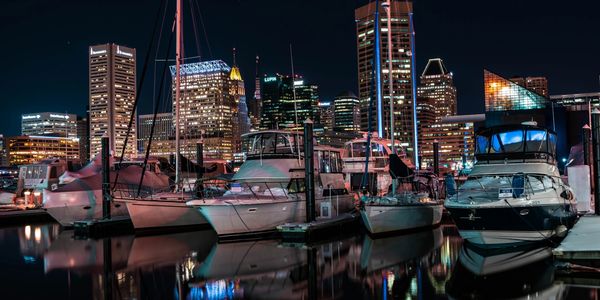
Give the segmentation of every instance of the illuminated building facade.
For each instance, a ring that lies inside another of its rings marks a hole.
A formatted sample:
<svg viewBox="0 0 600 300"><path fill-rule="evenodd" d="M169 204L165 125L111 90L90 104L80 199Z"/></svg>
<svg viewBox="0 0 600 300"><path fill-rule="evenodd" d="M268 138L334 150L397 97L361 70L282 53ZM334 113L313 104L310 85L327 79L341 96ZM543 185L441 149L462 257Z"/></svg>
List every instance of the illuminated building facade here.
<svg viewBox="0 0 600 300"><path fill-rule="evenodd" d="M328 131L333 130L334 122L334 105L330 102L320 102L318 105L318 111L319 109L318 118L318 123L322 126L323 130Z"/></svg>
<svg viewBox="0 0 600 300"><path fill-rule="evenodd" d="M181 154L191 159L195 159L195 151L196 143L202 139L204 144L204 154L206 158L224 159L229 161L233 160L234 146L234 126L237 108L235 98L231 93L230 67L224 62L220 60L181 64L181 85L180 89L181 99L175 99L175 79L176 73L175 66L170 67L172 78L173 100L173 119L176 124L175 107L179 100L180 122L174 126L179 128L180 132Z"/></svg>
<svg viewBox="0 0 600 300"><path fill-rule="evenodd" d="M262 106L261 95L261 78L259 74L259 56L256 56L256 61L255 84L255 88L252 100L248 102L248 115L250 119L251 125L251 130L258 130L260 127Z"/></svg>
<svg viewBox="0 0 600 300"><path fill-rule="evenodd" d="M519 85L509 80L487 70L484 70L484 84L485 106L487 112L494 111L522 110L535 109L543 109L546 107L547 99L543 96L537 93Z"/></svg>
<svg viewBox="0 0 600 300"><path fill-rule="evenodd" d="M277 75L263 77L261 88L262 109L261 124L261 129L301 129L306 119L316 120L318 112L318 105L319 101L318 92L318 86L306 82L302 77L298 75L294 78L290 76Z"/></svg>
<svg viewBox="0 0 600 300"><path fill-rule="evenodd" d="M431 99L431 103L435 109L435 121L440 122L442 117L452 115L456 115L457 111L457 100L456 89L453 83L453 74L447 70L441 58L428 59L429 60L420 78L420 84L417 90L418 96L418 100L421 100L422 98ZM419 102L417 102L417 106L420 106Z"/></svg>
<svg viewBox="0 0 600 300"><path fill-rule="evenodd" d="M174 152L174 133L173 114L169 112L170 113L161 113L157 114L155 123L150 152L150 155L155 156L160 156L168 158L170 154ZM139 115L138 120L138 146L139 152L145 155L150 137L154 115L152 114L145 114L143 115Z"/></svg>
<svg viewBox="0 0 600 300"><path fill-rule="evenodd" d="M389 87L390 77L393 81L394 125L395 138L400 141L407 150L412 151L413 132L412 93L411 41L412 37L410 29L409 16L412 12L412 1L391 1L391 31L393 47L392 56L393 71L391 75L388 66L388 52L390 48L387 42L387 16L383 8L379 9L379 26L381 34L380 40L382 80L381 89L383 97L382 117L384 137L389 139L390 121L390 100ZM373 131L377 131L376 121L377 117L377 105L374 80L374 68L373 64L375 39L374 28L374 16L376 2L372 2L355 10L355 16L357 32L358 84L361 117L360 130L364 131L368 130L369 101L373 98L372 122L371 127Z"/></svg>
<svg viewBox="0 0 600 300"><path fill-rule="evenodd" d="M53 136L74 138L78 137L77 122L77 116L73 114L58 113L50 112L43 112L39 113L33 113L23 114L21 117L21 134L24 135Z"/></svg>
<svg viewBox="0 0 600 300"><path fill-rule="evenodd" d="M537 93L547 98L549 96L548 91L548 83L546 77L513 77L509 80L516 83L519 85Z"/></svg>
<svg viewBox="0 0 600 300"><path fill-rule="evenodd" d="M359 100L357 96L350 91L346 91L341 93L335 97L334 102L334 113L333 130L339 132L358 132L360 129L360 111Z"/></svg>
<svg viewBox="0 0 600 300"><path fill-rule="evenodd" d="M235 62L235 51L234 53L234 63L229 75L230 83L230 93L233 97L235 102L234 114L233 118L234 124L233 133L234 153L238 153L242 152L241 141L241 135L250 132L250 121L248 115L248 109L246 101L244 82L242 78L241 73Z"/></svg>
<svg viewBox="0 0 600 300"><path fill-rule="evenodd" d="M6 145L6 140L5 140L3 135L1 133L0 135L0 166L6 166L8 165L8 161Z"/></svg>
<svg viewBox="0 0 600 300"><path fill-rule="evenodd" d="M128 143L125 154L132 156L136 155L136 124L134 116L131 129L128 128L130 120L135 113L133 107L136 95L136 49L110 43L89 47L89 93L90 157L96 156L101 150L101 139L103 135L107 134L109 138L111 151L116 157L121 155L127 134L129 130Z"/></svg>
<svg viewBox="0 0 600 300"><path fill-rule="evenodd" d="M79 151L79 142L77 138L52 137L44 136L17 136L7 138L7 145L9 164L14 166L17 165L32 164L47 158L60 158L75 162L80 162Z"/></svg>
<svg viewBox="0 0 600 300"><path fill-rule="evenodd" d="M550 101L556 106L561 106L565 107L569 111L588 111L588 104L592 109L595 108L600 107L600 92L593 93L584 93L572 94L554 95L550 96Z"/></svg>
<svg viewBox="0 0 600 300"><path fill-rule="evenodd" d="M454 170L459 170L465 167L471 167L474 159L474 122L455 122L442 121L442 122L433 124L422 131L420 139L420 151L422 159L421 166L433 167L433 143L437 140L439 147L439 158L440 166Z"/></svg>
<svg viewBox="0 0 600 300"><path fill-rule="evenodd" d="M77 138L79 139L79 143L80 153L79 152L81 162L84 163L88 162L90 159L89 154L90 154L89 131L89 119L86 117L81 117L77 116Z"/></svg>

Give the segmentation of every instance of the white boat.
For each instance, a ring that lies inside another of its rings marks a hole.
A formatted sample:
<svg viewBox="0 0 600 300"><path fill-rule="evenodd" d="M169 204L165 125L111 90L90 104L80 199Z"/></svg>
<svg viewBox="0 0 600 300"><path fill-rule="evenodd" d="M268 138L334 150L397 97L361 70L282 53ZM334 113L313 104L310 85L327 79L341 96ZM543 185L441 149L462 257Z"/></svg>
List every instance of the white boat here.
<svg viewBox="0 0 600 300"><path fill-rule="evenodd" d="M58 222L65 227L71 227L75 221L90 220L102 218L102 181L101 164L99 159L95 159L78 172L67 172L61 176L61 182L52 189L43 189L43 208ZM150 167L146 170L141 190L145 194L152 192L168 190L169 186L168 176L161 173L158 160L149 160ZM125 161L120 164L117 186L138 186L142 172L141 161ZM111 218L129 218L126 207L120 203L111 201ZM117 177L114 163L110 173L111 185L114 188L114 182Z"/></svg>
<svg viewBox="0 0 600 300"><path fill-rule="evenodd" d="M556 134L548 129L531 125L508 125L488 128L478 133L477 137L476 154L477 162L464 184L458 189L457 194L446 199L445 206L458 227L461 237L471 243L483 247L501 247L518 243L534 242L549 239L566 232L573 225L577 218L574 194L561 178L556 165Z"/></svg>
<svg viewBox="0 0 600 300"><path fill-rule="evenodd" d="M287 131L272 130L252 133L243 136L244 143L248 148L246 160L234 176L231 190L220 197L189 201L187 204L199 210L221 237L272 232L276 230L276 226L286 223L302 222L306 219L304 181L304 166L303 155L298 150L303 146L300 134ZM349 194L344 186L341 165L341 149L315 145L314 150L316 180L315 187L317 218L336 216L354 209L354 197Z"/></svg>
<svg viewBox="0 0 600 300"><path fill-rule="evenodd" d="M346 176L346 184L354 190L360 190L364 186L370 195L363 197L360 212L364 223L369 233L376 234L430 227L440 223L443 210L443 203L437 199L437 177L430 172L422 171L414 171L410 162L406 159L392 153L388 146L392 141L375 137L370 138L370 147L367 136L346 143L345 149L348 154L344 159L344 172ZM401 178L394 191L390 188L394 177ZM370 153L367 159L366 148L370 148ZM365 173L366 164L368 168Z"/></svg>
<svg viewBox="0 0 600 300"><path fill-rule="evenodd" d="M192 207L186 205L186 202L199 198L195 195L194 189L187 189L186 187L195 187L197 182L188 184L184 184L180 192L162 192L154 194L151 193L144 197L139 197L121 190L116 190L114 196L115 203L125 205L134 227L136 231L153 230L162 229L160 230L208 225L207 221L202 214ZM223 160L209 160L204 162L204 170L213 170L203 176L202 184L205 189L213 189L213 191L222 189L225 184L223 180L216 178L220 175L228 174L227 162ZM192 171L190 176L187 176L188 181L193 177L195 182L196 175Z"/></svg>

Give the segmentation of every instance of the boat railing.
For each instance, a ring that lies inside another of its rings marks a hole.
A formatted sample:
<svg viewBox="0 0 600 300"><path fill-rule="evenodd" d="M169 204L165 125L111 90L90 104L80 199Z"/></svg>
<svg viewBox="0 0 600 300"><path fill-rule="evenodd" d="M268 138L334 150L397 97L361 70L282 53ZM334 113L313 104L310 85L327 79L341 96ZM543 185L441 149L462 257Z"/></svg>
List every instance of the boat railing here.
<svg viewBox="0 0 600 300"><path fill-rule="evenodd" d="M224 193L220 195L208 196L203 198L207 200L216 200L220 199L227 200L242 200L265 201L279 200L283 198L296 198L298 193L304 194L303 186L299 191L289 191L287 182L231 182L225 189Z"/></svg>
<svg viewBox="0 0 600 300"><path fill-rule="evenodd" d="M456 190L456 194L452 195L447 195L448 199L452 198L459 199L466 197L465 201L486 201L491 202L509 198L523 198L528 199L533 195L551 190L558 191L562 179L560 177L541 174L529 174L517 173L512 175L505 174L495 175L469 176L467 180L460 186ZM515 184L513 179L517 176L522 176L522 184Z"/></svg>

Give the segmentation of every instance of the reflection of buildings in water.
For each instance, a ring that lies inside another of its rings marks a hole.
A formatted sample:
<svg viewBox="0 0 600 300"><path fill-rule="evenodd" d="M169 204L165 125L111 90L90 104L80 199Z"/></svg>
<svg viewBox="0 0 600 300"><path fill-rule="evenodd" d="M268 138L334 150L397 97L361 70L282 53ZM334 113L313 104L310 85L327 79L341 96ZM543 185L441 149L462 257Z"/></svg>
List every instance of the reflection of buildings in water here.
<svg viewBox="0 0 600 300"><path fill-rule="evenodd" d="M21 254L26 263L33 263L43 256L44 252L49 248L53 240L59 235L60 229L60 225L53 223L48 224L28 225L17 228L17 232Z"/></svg>
<svg viewBox="0 0 600 300"><path fill-rule="evenodd" d="M546 247L535 248L530 246L526 247L497 250L484 250L464 245L460 252L459 259L452 273L452 277L446 286L448 294L455 298L527 298L534 296L543 299L563 299L566 294L566 288L561 284L554 284L554 267L551 249Z"/></svg>
<svg viewBox="0 0 600 300"><path fill-rule="evenodd" d="M441 247L431 252L427 257L428 265L427 275L430 282L435 291L435 295L446 295L445 287L446 283L451 277L451 273L458 258L463 241L460 237L455 226L442 225L444 236L443 242Z"/></svg>

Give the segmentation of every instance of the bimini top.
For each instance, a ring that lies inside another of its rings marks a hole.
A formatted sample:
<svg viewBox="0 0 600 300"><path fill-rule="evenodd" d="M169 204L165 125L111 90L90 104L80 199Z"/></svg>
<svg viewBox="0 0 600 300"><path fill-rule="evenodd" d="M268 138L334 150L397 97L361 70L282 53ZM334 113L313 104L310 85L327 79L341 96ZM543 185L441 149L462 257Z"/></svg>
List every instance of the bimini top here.
<svg viewBox="0 0 600 300"><path fill-rule="evenodd" d="M475 156L479 162L498 160L528 160L533 159L551 162L555 162L557 136L554 132L545 128L531 125L504 125L484 129L479 132L476 137L476 145Z"/></svg>
<svg viewBox="0 0 600 300"><path fill-rule="evenodd" d="M255 159L284 158L293 158L298 156L298 152L302 153L303 149L303 133L301 132L286 131L280 130L270 130L264 131L254 132L242 135L242 144L243 150L246 154L248 160Z"/></svg>

